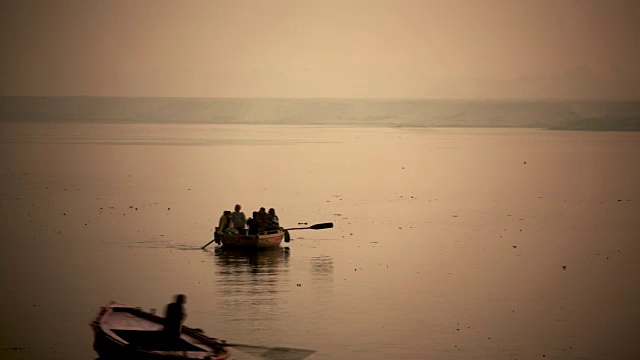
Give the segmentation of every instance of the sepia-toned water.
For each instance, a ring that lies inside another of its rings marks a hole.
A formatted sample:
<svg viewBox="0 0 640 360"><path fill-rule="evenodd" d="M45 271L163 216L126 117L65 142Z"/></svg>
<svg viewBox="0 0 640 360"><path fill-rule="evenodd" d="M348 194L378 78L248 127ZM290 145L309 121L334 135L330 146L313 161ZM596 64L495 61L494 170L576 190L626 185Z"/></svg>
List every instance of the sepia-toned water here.
<svg viewBox="0 0 640 360"><path fill-rule="evenodd" d="M202 328L208 335L232 342L316 350L308 359L627 359L640 358L640 280L640 133L547 131L534 129L360 128L309 126L193 125L4 125L0 137L1 175L0 186L0 272L2 299L0 318L0 359L96 359L89 324L99 307L112 300L159 311L178 293L187 294L186 325ZM275 250L256 253L232 252L206 245L223 210L231 210L239 202L247 215L260 207L275 208L285 228L333 221L333 229L291 231L292 241ZM234 359L256 359L255 355L232 350Z"/></svg>

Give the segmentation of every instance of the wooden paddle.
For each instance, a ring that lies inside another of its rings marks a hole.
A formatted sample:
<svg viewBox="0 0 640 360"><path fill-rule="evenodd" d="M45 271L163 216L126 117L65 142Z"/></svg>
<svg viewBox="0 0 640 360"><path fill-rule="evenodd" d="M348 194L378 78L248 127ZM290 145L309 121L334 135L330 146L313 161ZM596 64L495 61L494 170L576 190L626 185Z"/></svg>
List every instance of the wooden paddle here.
<svg viewBox="0 0 640 360"><path fill-rule="evenodd" d="M317 224L307 227L289 228L283 230L291 230L308 229L312 229L316 230L321 229L331 228L333 227L333 223L329 222L330 223L323 223Z"/></svg>

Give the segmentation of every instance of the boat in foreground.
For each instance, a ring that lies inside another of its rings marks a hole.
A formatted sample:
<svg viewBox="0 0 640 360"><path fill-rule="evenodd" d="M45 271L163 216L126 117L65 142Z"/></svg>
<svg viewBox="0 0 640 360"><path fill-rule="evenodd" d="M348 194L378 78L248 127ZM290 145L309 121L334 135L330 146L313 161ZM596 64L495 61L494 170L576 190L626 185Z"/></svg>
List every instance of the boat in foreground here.
<svg viewBox="0 0 640 360"><path fill-rule="evenodd" d="M94 332L94 349L101 357L119 359L171 360L182 359L222 360L229 358L229 354L225 347L225 342L205 336L200 330L183 326L179 339L168 339L162 330L164 318L140 309L111 302L108 306L102 306L95 319L90 325Z"/></svg>
<svg viewBox="0 0 640 360"><path fill-rule="evenodd" d="M282 243L283 239L288 243L288 232L279 230L269 233L265 233L257 235L244 235L222 234L218 235L218 243L223 245L224 247L233 248L253 249L272 248L277 247Z"/></svg>

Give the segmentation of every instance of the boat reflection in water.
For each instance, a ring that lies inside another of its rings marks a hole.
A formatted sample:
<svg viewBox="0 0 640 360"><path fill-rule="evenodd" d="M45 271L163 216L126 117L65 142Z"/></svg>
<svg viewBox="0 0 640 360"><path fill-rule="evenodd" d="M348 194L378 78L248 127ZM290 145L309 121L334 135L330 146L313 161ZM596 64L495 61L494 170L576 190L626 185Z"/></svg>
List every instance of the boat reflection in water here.
<svg viewBox="0 0 640 360"><path fill-rule="evenodd" d="M278 297L279 285L282 281L283 275L288 273L290 251L289 247L279 247L271 249L255 250L251 251L236 249L227 249L220 247L215 249L214 254L217 276L217 289L222 294L225 301L236 302L247 302L264 304L275 301Z"/></svg>
<svg viewBox="0 0 640 360"><path fill-rule="evenodd" d="M216 247L214 253L217 264L230 269L235 269L244 272L249 269L253 272L260 272L260 270L271 269L276 268L287 262L290 252L290 247L282 247L268 248L257 250L247 250L232 248Z"/></svg>

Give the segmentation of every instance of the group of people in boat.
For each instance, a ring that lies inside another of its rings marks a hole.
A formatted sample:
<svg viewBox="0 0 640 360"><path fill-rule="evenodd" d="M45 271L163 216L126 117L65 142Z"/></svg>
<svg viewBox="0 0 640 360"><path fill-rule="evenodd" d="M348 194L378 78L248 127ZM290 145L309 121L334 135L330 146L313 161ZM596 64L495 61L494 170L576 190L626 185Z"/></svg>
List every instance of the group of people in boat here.
<svg viewBox="0 0 640 360"><path fill-rule="evenodd" d="M236 204L233 212L225 210L219 220L217 232L223 234L252 235L257 235L264 232L276 231L280 229L279 219L274 208L270 208L267 213L266 208L262 207L258 211L254 211L251 217L247 219L244 213L240 204Z"/></svg>

